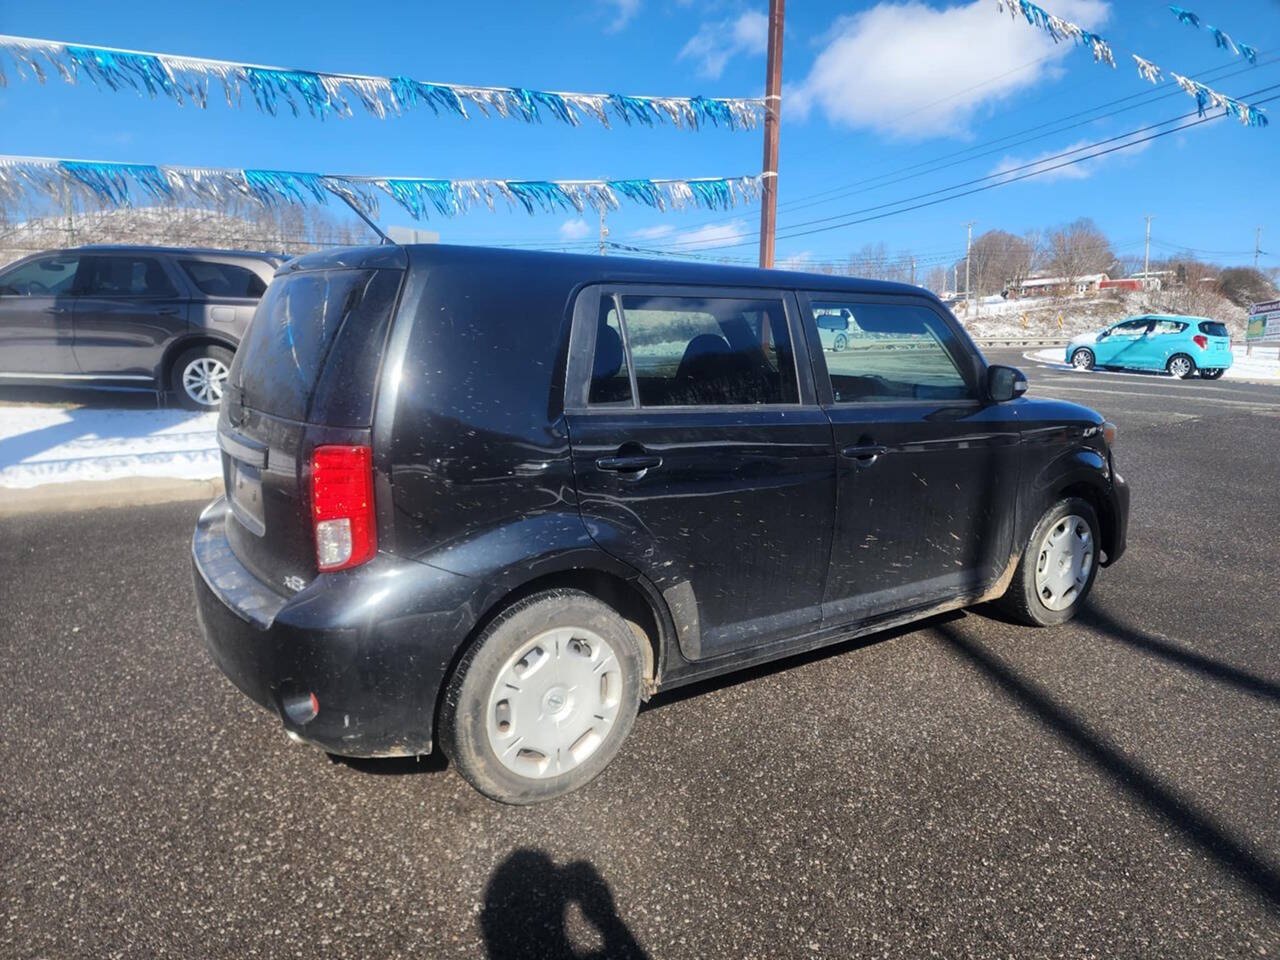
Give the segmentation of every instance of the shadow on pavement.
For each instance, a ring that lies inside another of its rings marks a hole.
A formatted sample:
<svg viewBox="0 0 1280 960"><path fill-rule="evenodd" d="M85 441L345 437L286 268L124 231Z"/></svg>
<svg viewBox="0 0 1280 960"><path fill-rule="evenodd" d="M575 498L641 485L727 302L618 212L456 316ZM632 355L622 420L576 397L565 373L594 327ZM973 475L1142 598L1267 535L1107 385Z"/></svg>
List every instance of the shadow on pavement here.
<svg viewBox="0 0 1280 960"><path fill-rule="evenodd" d="M1210 816L1200 811L1186 798L1164 784L1138 762L1127 757L1044 691L1023 678L979 644L963 636L949 625L935 627L938 635L1007 695L1073 747L1148 810L1157 815L1195 846L1276 908L1280 906L1280 869L1251 852Z"/></svg>
<svg viewBox="0 0 1280 960"><path fill-rule="evenodd" d="M445 755L437 746L431 754L421 756L397 757L376 757L372 758L339 756L335 754L326 754L332 763L342 765L364 774L392 776L415 775L444 772L448 767L448 761Z"/></svg>
<svg viewBox="0 0 1280 960"><path fill-rule="evenodd" d="M1212 679L1263 699L1280 702L1280 684L1191 650L1186 649L1164 639L1143 633L1120 623L1094 606L1086 606L1077 621L1111 638L1176 665L1202 674Z"/></svg>
<svg viewBox="0 0 1280 960"><path fill-rule="evenodd" d="M522 848L514 852L496 868L486 889L479 921L490 959L501 960L559 960L563 958L594 958L616 960L647 960L647 955L617 913L609 886L591 864L582 860L559 868L544 852Z"/></svg>

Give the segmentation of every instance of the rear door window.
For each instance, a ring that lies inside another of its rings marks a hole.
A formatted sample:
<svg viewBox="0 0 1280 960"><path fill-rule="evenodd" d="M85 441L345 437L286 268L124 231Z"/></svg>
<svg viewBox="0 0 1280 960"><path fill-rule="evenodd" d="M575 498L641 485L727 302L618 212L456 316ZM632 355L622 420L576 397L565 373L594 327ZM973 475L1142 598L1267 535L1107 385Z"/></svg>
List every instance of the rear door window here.
<svg viewBox="0 0 1280 960"><path fill-rule="evenodd" d="M387 269L337 269L287 274L274 281L259 304L233 364L231 379L240 389L244 406L287 419L306 421L312 402L333 414L333 424L356 424L368 418L375 375L403 271Z"/></svg>
<svg viewBox="0 0 1280 960"><path fill-rule="evenodd" d="M249 299L259 299L266 290L268 282L248 267L224 262L212 261L182 260L180 264L195 286L206 296Z"/></svg>
<svg viewBox="0 0 1280 960"><path fill-rule="evenodd" d="M834 399L837 403L856 402L879 402L909 399L968 399L974 396L954 357L962 350L942 317L925 306L907 303L866 303L844 304L813 299L810 304L816 324L822 315L844 314L848 320L845 349L824 354Z"/></svg>
<svg viewBox="0 0 1280 960"><path fill-rule="evenodd" d="M88 296L107 297L148 297L169 298L176 297L178 293L160 261L153 257L126 255L88 256L81 270L80 279L77 284L77 292Z"/></svg>
<svg viewBox="0 0 1280 960"><path fill-rule="evenodd" d="M1187 330L1188 323L1169 320L1159 320L1155 322L1151 332L1154 335L1164 335L1177 334Z"/></svg>
<svg viewBox="0 0 1280 960"><path fill-rule="evenodd" d="M624 364L629 360L641 407L789 404L799 403L795 358L782 299L621 294L616 296L604 295L595 357L597 375L612 372L613 340L606 301L620 317L625 350ZM592 402L617 402L629 397L630 384L624 393L618 373L610 377L592 376ZM606 388L606 378L617 385Z"/></svg>

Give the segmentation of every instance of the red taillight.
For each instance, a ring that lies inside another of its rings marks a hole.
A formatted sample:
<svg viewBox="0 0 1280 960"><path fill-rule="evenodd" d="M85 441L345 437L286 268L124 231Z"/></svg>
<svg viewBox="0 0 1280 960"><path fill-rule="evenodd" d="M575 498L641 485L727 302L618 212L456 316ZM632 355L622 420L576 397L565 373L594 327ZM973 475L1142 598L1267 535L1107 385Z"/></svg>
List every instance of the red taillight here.
<svg viewBox="0 0 1280 960"><path fill-rule="evenodd" d="M1192 338L1194 343L1202 350L1207 349L1208 344L1208 340L1206 336L1197 334Z"/></svg>
<svg viewBox="0 0 1280 960"><path fill-rule="evenodd" d="M327 445L315 448L311 461L311 500L317 564L320 571L340 570L358 565L371 559L377 551L371 454L370 447Z"/></svg>

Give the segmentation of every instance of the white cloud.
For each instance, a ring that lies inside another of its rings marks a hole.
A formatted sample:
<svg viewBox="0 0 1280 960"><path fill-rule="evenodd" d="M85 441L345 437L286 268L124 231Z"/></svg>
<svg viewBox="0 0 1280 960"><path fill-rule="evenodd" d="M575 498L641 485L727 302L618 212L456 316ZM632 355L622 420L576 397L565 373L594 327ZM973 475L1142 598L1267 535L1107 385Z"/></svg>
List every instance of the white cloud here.
<svg viewBox="0 0 1280 960"><path fill-rule="evenodd" d="M1007 156L991 171L992 175L1009 173L1014 176L1046 183L1061 180L1084 180L1095 174L1103 164L1134 156L1147 150L1151 145L1151 141L1139 142L1130 147L1090 159L1082 159L1094 151L1084 149L1095 141L1082 140L1063 147L1045 151L1029 159Z"/></svg>
<svg viewBox="0 0 1280 960"><path fill-rule="evenodd" d="M863 12L837 19L824 37L807 76L784 96L784 110L804 116L816 107L835 125L869 129L907 139L965 134L974 113L985 105L1005 100L1061 70L1060 61L1073 55L1088 65L1090 53L1067 42L1056 44L1043 32L1022 19L997 14L990 0L977 0L940 9L912 0L905 2L882 2ZM1056 0L1053 13L1094 30L1106 20L1110 8L1106 0Z"/></svg>
<svg viewBox="0 0 1280 960"><path fill-rule="evenodd" d="M692 230L677 233L666 242L679 252L688 252L710 247L755 240L758 234L756 228L748 225L746 219L737 218L718 224L708 224Z"/></svg>
<svg viewBox="0 0 1280 960"><path fill-rule="evenodd" d="M584 219L580 218L566 221L562 223L559 229L559 234L562 240L579 240L588 236L591 232L591 228Z"/></svg>
<svg viewBox="0 0 1280 960"><path fill-rule="evenodd" d="M805 271L810 270L814 255L812 251L803 251L775 260L775 267L782 270Z"/></svg>
<svg viewBox="0 0 1280 960"><path fill-rule="evenodd" d="M631 235L635 238L646 240L653 240L665 237L674 232L675 228L672 224L659 224L654 226L638 229Z"/></svg>
<svg viewBox="0 0 1280 960"><path fill-rule="evenodd" d="M705 77L715 80L721 76L730 59L739 54L761 54L767 51L768 17L763 13L749 11L727 20L704 23L695 35L689 39L678 55L678 59L692 58L698 60L698 72Z"/></svg>
<svg viewBox="0 0 1280 960"><path fill-rule="evenodd" d="M613 13L613 20L606 28L606 32L615 33L624 29L637 14L642 4L642 0L603 0L602 5Z"/></svg>

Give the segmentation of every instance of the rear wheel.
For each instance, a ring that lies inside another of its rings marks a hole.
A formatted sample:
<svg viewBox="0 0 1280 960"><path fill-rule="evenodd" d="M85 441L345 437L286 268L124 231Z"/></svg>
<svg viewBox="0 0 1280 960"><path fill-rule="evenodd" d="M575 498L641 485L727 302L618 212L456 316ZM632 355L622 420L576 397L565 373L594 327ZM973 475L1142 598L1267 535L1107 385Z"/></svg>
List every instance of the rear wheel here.
<svg viewBox="0 0 1280 960"><path fill-rule="evenodd" d="M1201 378L1208 380L1215 380L1221 378L1225 371L1222 367L1215 369L1201 369L1199 372Z"/></svg>
<svg viewBox="0 0 1280 960"><path fill-rule="evenodd" d="M1086 348L1080 348L1073 353L1071 359L1071 364L1073 368L1081 370L1089 370L1093 368L1095 364L1095 357L1092 351Z"/></svg>
<svg viewBox="0 0 1280 960"><path fill-rule="evenodd" d="M1063 623L1075 616L1092 587L1098 566L1099 523L1093 507L1083 499L1072 497L1058 502L1044 514L1031 535L1009 588L999 602L1006 612L1021 622L1033 626L1049 626Z"/></svg>
<svg viewBox="0 0 1280 960"><path fill-rule="evenodd" d="M847 349L848 340L846 335L840 334L835 337L833 347L836 352L841 352Z"/></svg>
<svg viewBox="0 0 1280 960"><path fill-rule="evenodd" d="M182 405L190 409L215 410L219 407L233 355L232 351L224 347L212 345L203 345L184 352L174 362L170 371L170 387Z"/></svg>
<svg viewBox="0 0 1280 960"><path fill-rule="evenodd" d="M485 795L502 802L523 805L557 797L585 785L606 767L627 735L639 708L643 665L636 635L619 613L582 591L560 589L539 593L517 602L497 616L466 651L447 687L441 718L441 746L466 780Z"/></svg>
<svg viewBox="0 0 1280 960"><path fill-rule="evenodd" d="M1178 379L1186 379L1193 375L1196 370L1196 366L1193 360L1185 354L1177 354L1170 358L1166 366L1167 372Z"/></svg>

